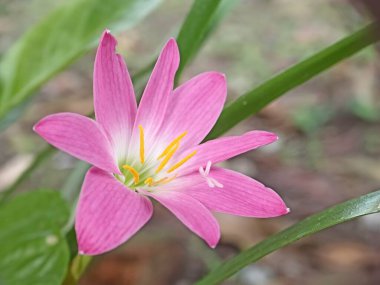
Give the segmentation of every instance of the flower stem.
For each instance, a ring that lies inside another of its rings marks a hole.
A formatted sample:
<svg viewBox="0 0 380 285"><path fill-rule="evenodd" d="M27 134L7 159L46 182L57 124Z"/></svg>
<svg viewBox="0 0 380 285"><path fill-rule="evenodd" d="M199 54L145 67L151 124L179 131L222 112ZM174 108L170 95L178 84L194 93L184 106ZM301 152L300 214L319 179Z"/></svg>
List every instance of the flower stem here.
<svg viewBox="0 0 380 285"><path fill-rule="evenodd" d="M92 256L80 255L78 254L72 261L63 284L64 285L77 285L80 278L86 270L92 259Z"/></svg>

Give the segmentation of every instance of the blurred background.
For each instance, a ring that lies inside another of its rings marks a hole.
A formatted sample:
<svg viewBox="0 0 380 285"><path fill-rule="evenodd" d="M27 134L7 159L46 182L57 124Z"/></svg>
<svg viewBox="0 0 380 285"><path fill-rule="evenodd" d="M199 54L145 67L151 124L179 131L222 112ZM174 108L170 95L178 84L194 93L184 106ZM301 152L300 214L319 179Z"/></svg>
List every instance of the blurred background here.
<svg viewBox="0 0 380 285"><path fill-rule="evenodd" d="M370 47L277 100L258 114L235 127L229 134L239 134L248 130L259 129L277 132L281 139L276 143L229 161L224 166L244 173L261 181L280 193L292 211L288 216L263 220L217 215L222 231L222 239L216 250L209 250L202 241L192 234L171 214L160 206L155 204L155 214L151 222L131 240L115 251L96 258L81 281L80 285L142 285L191 284L221 261L252 245L309 215L334 204L378 189L380 184L380 113L379 82L380 68L377 51ZM198 73L209 70L221 71L227 75L230 101L284 69L361 27L368 21L354 6L344 0L240 0L234 7L183 75L182 80L186 80ZM246 268L225 284L254 285L321 284L354 284L371 285L380 284L380 220L378 215L371 215L336 227L300 241L265 258L259 262ZM0 189L5 189L32 160L35 154L45 146L45 142L32 132L32 125L42 117L53 112L67 111L87 114L92 111L92 69L94 57L93 51L45 84L21 118L0 135ZM126 59L130 72L135 73L152 60L168 37L174 36L191 5L191 1L167 0L135 28L117 35L119 43L118 50ZM0 53L4 52L26 29L64 1L24 0L0 0ZM48 160L25 182L19 187L19 192L37 188L67 189L71 186L68 176L77 161L59 151Z"/></svg>

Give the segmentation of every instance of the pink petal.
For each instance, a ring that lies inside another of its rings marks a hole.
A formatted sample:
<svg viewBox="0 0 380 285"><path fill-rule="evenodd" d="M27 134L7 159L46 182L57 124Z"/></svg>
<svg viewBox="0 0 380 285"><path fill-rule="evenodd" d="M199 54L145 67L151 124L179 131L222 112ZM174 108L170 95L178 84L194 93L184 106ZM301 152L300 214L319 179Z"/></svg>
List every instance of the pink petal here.
<svg viewBox="0 0 380 285"><path fill-rule="evenodd" d="M89 255L95 255L110 251L126 241L133 235L151 218L153 210L151 202L146 197L142 196L127 188L110 174L103 171L97 168L93 167L88 172L85 178L77 208L75 228L77 235L79 253Z"/></svg>
<svg viewBox="0 0 380 285"><path fill-rule="evenodd" d="M214 164L228 159L257 148L271 143L277 140L279 138L273 133L262 131L251 131L239 136L224 137L209 141L186 151L180 154L181 158L195 150L197 151L195 156L190 159L187 163L179 169L180 173L183 174L196 170L201 166L205 167L208 161L210 161Z"/></svg>
<svg viewBox="0 0 380 285"><path fill-rule="evenodd" d="M227 94L227 88L225 76L223 74L215 72L206 72L195 77L185 83L175 90L168 107L167 112L161 133L164 133L170 140L186 131L189 133L181 140L181 148L184 149L199 144L209 132L214 125L222 110Z"/></svg>
<svg viewBox="0 0 380 285"><path fill-rule="evenodd" d="M155 199L163 205L173 213L185 226L205 240L210 247L214 248L217 244L220 238L220 229L217 221L208 209L197 200L185 194L178 192L161 191L154 193L146 193Z"/></svg>
<svg viewBox="0 0 380 285"><path fill-rule="evenodd" d="M257 181L249 177L234 171L216 167L212 167L209 176L223 185L223 188L209 187L206 180L200 174L195 172L186 176L180 177L175 180L176 186L171 186L176 188L180 191L198 200L212 211L225 213L242 216L264 218L280 216L288 213L289 211L281 197L276 192Z"/></svg>
<svg viewBox="0 0 380 285"><path fill-rule="evenodd" d="M67 152L77 158L85 161L107 171L120 174L113 151L110 143L105 133L99 124L93 120L81 115L72 113L59 113L47 116L40 120L34 127L34 131L37 133L49 143L63 151Z"/></svg>
<svg viewBox="0 0 380 285"><path fill-rule="evenodd" d="M145 130L145 140L147 146L152 145L158 131L165 116L165 112L169 101L170 96L173 90L174 79L176 71L179 65L179 51L175 39L170 39L162 50L151 75L144 92L137 112L137 115L133 133L134 137L133 141L138 141L138 126L141 125Z"/></svg>
<svg viewBox="0 0 380 285"><path fill-rule="evenodd" d="M100 42L97 52L94 69L94 103L96 118L97 122L104 127L117 151L117 157L121 160L125 160L129 141L131 135L137 108L132 82L123 58L118 54L114 53L117 42L109 31L105 31Z"/></svg>

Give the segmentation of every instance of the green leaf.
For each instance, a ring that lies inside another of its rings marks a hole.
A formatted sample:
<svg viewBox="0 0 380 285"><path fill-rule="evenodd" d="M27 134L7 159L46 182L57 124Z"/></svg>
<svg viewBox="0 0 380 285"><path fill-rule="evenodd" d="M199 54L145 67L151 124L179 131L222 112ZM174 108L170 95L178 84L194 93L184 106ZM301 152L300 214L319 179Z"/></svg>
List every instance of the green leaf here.
<svg viewBox="0 0 380 285"><path fill-rule="evenodd" d="M308 236L335 225L346 222L358 217L380 212L380 191L376 191L334 206L314 215L313 215L294 225L268 238L231 259L219 266L200 281L195 284L200 285L208 285L219 284L248 265L259 260L263 257L304 237Z"/></svg>
<svg viewBox="0 0 380 285"><path fill-rule="evenodd" d="M160 0L108 0L106 4L103 0L72 0L52 12L38 24L29 30L23 37L19 39L4 57L0 65L0 81L1 85L0 104L0 125L7 113L25 100L46 81L95 45L104 29L109 27L113 32L131 27L156 7Z"/></svg>
<svg viewBox="0 0 380 285"><path fill-rule="evenodd" d="M177 37L177 41L181 56L180 64L176 76L175 84L177 86L182 72L200 50L204 43L216 28L225 16L238 1L222 0L195 0L180 29ZM135 87L137 100L140 100L144 86L142 86L147 80L149 75L155 64L156 59L149 64L134 76L133 81Z"/></svg>
<svg viewBox="0 0 380 285"><path fill-rule="evenodd" d="M378 30L374 30L376 25L372 24L350 35L306 59L280 73L252 90L246 93L230 104L224 109L216 124L206 139L212 139L219 136L237 124L251 115L256 113L267 105L287 92L302 84L312 78L336 64L379 40L379 35Z"/></svg>
<svg viewBox="0 0 380 285"><path fill-rule="evenodd" d="M66 272L69 259L69 250L62 229L65 225L69 217L69 210L66 203L60 196L58 192L39 190L19 195L8 203L1 207L0 212L0 284L12 285L27 284L50 285L61 284Z"/></svg>
<svg viewBox="0 0 380 285"><path fill-rule="evenodd" d="M183 23L177 38L178 44L181 54L181 59L179 68L176 75L177 81L181 75L184 68L192 59L200 49L205 41L231 8L237 3L237 1L223 0L195 0L192 7Z"/></svg>

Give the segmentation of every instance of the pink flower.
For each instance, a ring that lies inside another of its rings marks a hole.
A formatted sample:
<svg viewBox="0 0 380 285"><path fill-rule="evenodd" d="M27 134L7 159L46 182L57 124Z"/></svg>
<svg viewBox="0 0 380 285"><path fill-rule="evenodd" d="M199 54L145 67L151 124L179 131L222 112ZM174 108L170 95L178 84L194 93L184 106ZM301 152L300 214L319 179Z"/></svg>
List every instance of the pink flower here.
<svg viewBox="0 0 380 285"><path fill-rule="evenodd" d="M145 90L140 104L137 108L133 86L126 66L121 56L115 53L116 41L109 32L105 31L98 47L94 71L94 103L96 120L72 113L61 113L50 115L42 119L35 125L34 130L49 143L70 154L93 165L86 175L77 208L75 225L80 253L90 255L100 254L113 249L130 238L151 218L153 210L149 197L155 199L167 208L192 231L205 240L210 247L215 247L221 237L218 223L211 212L222 212L241 216L265 218L288 214L288 209L277 193L251 178L236 172L211 165L278 140L275 134L263 131L252 131L240 136L223 137L200 144L216 122L224 104L227 90L225 75L215 72L205 72L191 79L173 91L173 82L179 63L179 52L175 39L170 39L161 52Z"/></svg>

